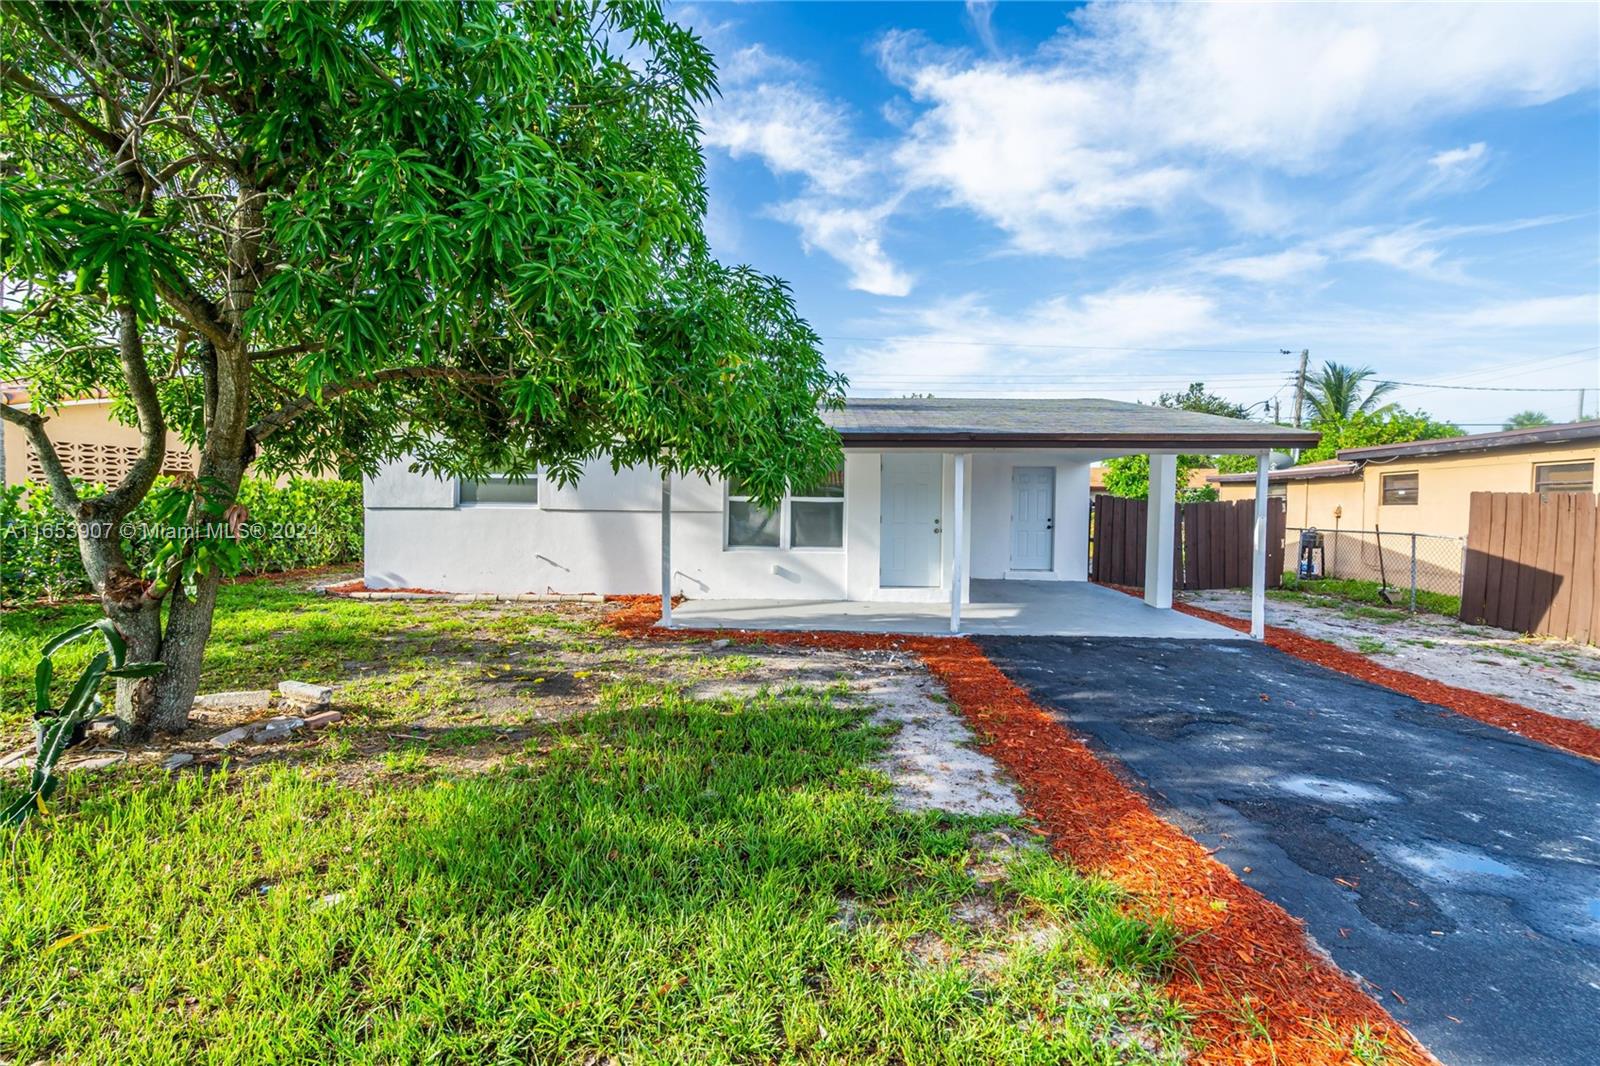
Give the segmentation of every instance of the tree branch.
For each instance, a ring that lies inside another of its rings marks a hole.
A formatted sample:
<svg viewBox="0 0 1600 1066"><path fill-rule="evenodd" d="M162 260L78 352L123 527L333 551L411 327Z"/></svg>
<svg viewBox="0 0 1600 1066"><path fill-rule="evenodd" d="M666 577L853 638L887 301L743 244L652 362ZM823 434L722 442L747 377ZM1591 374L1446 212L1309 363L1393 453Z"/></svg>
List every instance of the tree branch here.
<svg viewBox="0 0 1600 1066"><path fill-rule="evenodd" d="M220 322L215 305L208 299L197 294L180 292L157 275L154 280L158 295L190 325L214 344L226 346L231 343L229 332Z"/></svg>
<svg viewBox="0 0 1600 1066"><path fill-rule="evenodd" d="M319 343L304 343L282 347L251 352L250 356L251 362L260 362L290 356L323 351L326 345Z"/></svg>
<svg viewBox="0 0 1600 1066"><path fill-rule="evenodd" d="M58 506L75 518L79 516L80 498L63 466L51 440L43 428L47 420L36 413L0 402L0 419L17 425L23 429L38 456Z"/></svg>
<svg viewBox="0 0 1600 1066"><path fill-rule="evenodd" d="M94 502L96 510L118 520L125 516L148 492L158 474L165 455L166 427L158 396L146 362L143 341L136 312L130 305L119 308L119 357L128 391L136 409L141 437L140 454L116 489Z"/></svg>
<svg viewBox="0 0 1600 1066"><path fill-rule="evenodd" d="M391 382L404 381L445 380L467 384L499 384L509 379L510 374L478 372L442 367L405 367L380 371L367 378L351 381L324 389L319 397L305 396L259 419L247 432L249 441L258 444L286 426L296 418L317 407L320 403L350 392L369 390Z"/></svg>
<svg viewBox="0 0 1600 1066"><path fill-rule="evenodd" d="M9 64L0 65L0 81L10 84L33 96L70 121L114 155L122 150L123 139L86 118L67 100Z"/></svg>

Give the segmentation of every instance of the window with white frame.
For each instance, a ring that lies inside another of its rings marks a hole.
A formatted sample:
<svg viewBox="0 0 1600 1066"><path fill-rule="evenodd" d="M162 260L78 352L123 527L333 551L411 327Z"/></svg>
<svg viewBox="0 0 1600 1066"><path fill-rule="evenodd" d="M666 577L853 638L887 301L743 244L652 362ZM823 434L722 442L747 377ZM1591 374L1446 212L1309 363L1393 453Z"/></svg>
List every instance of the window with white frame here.
<svg viewBox="0 0 1600 1066"><path fill-rule="evenodd" d="M1383 506L1414 505L1418 504L1419 488L1419 476L1417 472L1406 472L1381 475L1381 502Z"/></svg>
<svg viewBox="0 0 1600 1066"><path fill-rule="evenodd" d="M1573 463L1535 464L1534 491L1538 493L1563 492L1581 492L1586 493L1594 491L1594 462L1577 462Z"/></svg>
<svg viewBox="0 0 1600 1066"><path fill-rule="evenodd" d="M461 505L498 504L536 505L538 501L538 477L534 475L515 477L499 474L494 474L482 480L461 479L459 483L458 498Z"/></svg>
<svg viewBox="0 0 1600 1066"><path fill-rule="evenodd" d="M841 467L817 484L785 496L777 508L762 507L746 491L737 478L729 481L727 500L726 541L729 548L836 549L843 546L844 510L843 471Z"/></svg>

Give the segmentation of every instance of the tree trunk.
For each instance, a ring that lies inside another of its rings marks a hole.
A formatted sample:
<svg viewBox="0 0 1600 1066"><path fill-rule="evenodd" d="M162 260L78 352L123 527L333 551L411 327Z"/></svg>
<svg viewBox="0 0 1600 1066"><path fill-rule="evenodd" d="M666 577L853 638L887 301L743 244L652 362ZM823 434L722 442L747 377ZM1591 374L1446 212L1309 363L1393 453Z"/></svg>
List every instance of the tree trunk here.
<svg viewBox="0 0 1600 1066"><path fill-rule="evenodd" d="M189 598L180 587L171 591L164 632L159 607L153 603L140 610L107 609L127 643L129 662L161 661L166 668L152 678L118 680L115 708L119 736L128 740L146 740L153 732L174 733L185 731L199 684L203 656L212 625L221 576L214 572L197 578L195 597Z"/></svg>

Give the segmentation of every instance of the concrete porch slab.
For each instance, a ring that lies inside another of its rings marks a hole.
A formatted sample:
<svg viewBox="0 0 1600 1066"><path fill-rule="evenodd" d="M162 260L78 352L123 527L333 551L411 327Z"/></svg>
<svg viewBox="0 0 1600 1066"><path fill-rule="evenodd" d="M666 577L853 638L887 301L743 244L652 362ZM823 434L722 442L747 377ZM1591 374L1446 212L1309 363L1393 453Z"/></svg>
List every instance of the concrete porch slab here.
<svg viewBox="0 0 1600 1066"><path fill-rule="evenodd" d="M971 601L962 608L962 633L1021 636L1084 636L1216 640L1249 639L1238 631L1171 610L1158 610L1127 594L1086 582L972 580ZM949 603L904 603L855 601L687 600L673 610L674 627L688 629L805 630L949 636Z"/></svg>

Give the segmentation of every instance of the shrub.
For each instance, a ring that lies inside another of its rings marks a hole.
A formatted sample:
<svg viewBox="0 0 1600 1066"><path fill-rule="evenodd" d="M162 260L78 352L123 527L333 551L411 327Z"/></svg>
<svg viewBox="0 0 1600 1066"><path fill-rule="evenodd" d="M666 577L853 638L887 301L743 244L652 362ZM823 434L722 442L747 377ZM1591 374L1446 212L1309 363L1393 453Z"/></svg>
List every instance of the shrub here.
<svg viewBox="0 0 1600 1066"><path fill-rule="evenodd" d="M363 520L361 486L356 482L296 479L280 484L264 478L246 478L235 500L250 513L240 540L243 574L259 574L360 560L362 553ZM74 523L56 505L47 487L25 483L0 490L0 601L52 600L92 591L79 554ZM124 550L131 566L142 573L159 545L150 528L155 525L157 493L153 493L124 521ZM84 495L95 495L103 486L79 486Z"/></svg>

